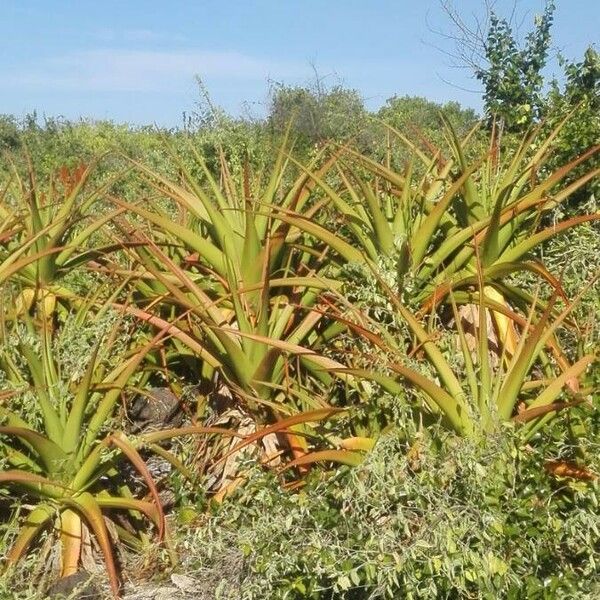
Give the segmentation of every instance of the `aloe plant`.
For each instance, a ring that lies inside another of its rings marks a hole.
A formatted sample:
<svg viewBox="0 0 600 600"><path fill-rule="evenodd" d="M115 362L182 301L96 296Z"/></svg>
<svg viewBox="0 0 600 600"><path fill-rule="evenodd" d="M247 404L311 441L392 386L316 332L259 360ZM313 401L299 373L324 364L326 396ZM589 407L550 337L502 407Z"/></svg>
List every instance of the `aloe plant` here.
<svg viewBox="0 0 600 600"><path fill-rule="evenodd" d="M543 217L600 173L598 169L591 169L567 185L561 185L571 173L596 153L600 147L592 147L570 163L550 172L544 167L552 155L552 145L564 124L560 124L545 139L539 139L539 131L534 131L523 139L515 151L502 158L496 137L492 134L490 146L481 159L470 162L466 160L474 130L461 142L446 121L445 130L451 154L450 158L443 157L441 150L430 156L397 130L389 128L392 133L413 151L414 159L404 170L396 171L388 165L346 148L336 166L342 185L335 187L315 175L311 175L343 218L345 226L340 232L312 226L304 229L329 245L343 261L377 265L382 257L395 261L398 294L424 314L442 302L448 302L450 290L468 289L476 285L478 264L482 264L486 283L485 292L489 299L527 312L532 300L531 294L510 285L507 277L524 270L533 273L562 293L559 281L531 253L544 242L574 226L600 218L599 213L578 216L550 226L544 224ZM509 331L510 325L498 311L491 311L499 329Z"/></svg>
<svg viewBox="0 0 600 600"><path fill-rule="evenodd" d="M187 170L184 162L177 158L183 181L177 184L140 167L154 185L177 204L180 219L171 220L148 208L114 199L117 204L137 214L153 226L150 235L133 228L126 231L127 240L134 240L138 268L126 273L137 281L137 302L145 320L156 323L167 321L178 328L173 334L172 355L175 359L191 354L201 361L200 378L222 390L249 414L257 426L269 426L283 418L331 407L315 390L313 380L327 385L332 382L332 372L343 366L319 353L319 347L339 330L338 324L330 323L319 305L320 292L338 288L340 284L319 274L319 251L299 228L279 217L279 211L303 210L308 220L315 212L311 193L316 185L305 172L286 183L286 147L278 153L271 173L252 176L248 165L240 184L231 177L224 161L218 182L197 153L192 152L202 176L198 177ZM280 435L296 459L310 450L303 433L306 426L301 423ZM316 170L323 175L334 164L331 159Z"/></svg>
<svg viewBox="0 0 600 600"><path fill-rule="evenodd" d="M33 166L29 164L27 175L24 179L16 166L12 166L12 176L0 195L0 285L11 282L20 288L21 295L16 303L27 309L39 302L44 302L46 313L53 312L57 301L67 305L77 299L77 295L61 282L61 277L94 258L120 248L113 243L96 248L90 247L90 241L104 226L124 210L120 209L98 214L94 210L119 175L94 188L90 182L99 160L89 165L82 165L72 172L63 167L56 176L41 184L37 179Z"/></svg>
<svg viewBox="0 0 600 600"><path fill-rule="evenodd" d="M163 332L145 344L133 349L115 366L111 366L121 323L117 323L95 346L83 373L72 377L62 371L47 320L36 322L25 316L21 327L5 334L4 348L0 355L0 367L4 375L6 390L16 396L25 392L31 399L24 405L14 400L0 408L0 450L8 469L0 472L0 485L23 490L31 507L7 555L8 565L14 565L20 560L43 530L53 528L59 538L61 576L73 575L79 567L84 528L94 535L102 552L114 596L119 594L119 580L112 548L114 541L105 523L105 518L116 509L137 520L143 515L154 523L160 540L165 532L164 516L155 484L134 443L124 433L110 429L121 396L147 352L155 346ZM123 457L130 461L148 485L151 499L138 499L133 496L120 474L118 463ZM119 536L128 543L136 543L135 536L122 527L116 526ZM16 344L21 364L5 344ZM104 318L101 312L93 315L96 320Z"/></svg>
<svg viewBox="0 0 600 600"><path fill-rule="evenodd" d="M372 319L368 319L376 330L353 326L354 331L376 345L390 358L386 373L365 369L350 369L354 376L365 377L378 383L386 390L394 394L402 393L405 381L420 393L425 413L440 419L451 429L463 436L479 436L491 431L501 422L510 420L524 424L522 431L526 440L562 410L585 402L584 390L579 388L578 380L598 358L593 352L580 357L572 364L566 363L563 355L552 340L555 332L565 321L590 284L555 317L553 309L557 298L554 294L539 317L534 305L525 320L487 297L483 270L479 268L477 290L466 293L450 291L449 295L454 317L462 365L457 369L445 349L436 342L435 332L425 327L418 316L405 306L390 287L380 278L380 283L387 291L390 301L413 337L415 345L423 355L421 361L426 370L408 360L403 348L394 342ZM490 309L500 312L519 325L518 344L509 357L505 345L495 364L490 359L491 323L487 316ZM470 319L458 309L459 298L469 310L476 309ZM549 343L556 356L549 358L545 353ZM560 399L569 394L571 399Z"/></svg>

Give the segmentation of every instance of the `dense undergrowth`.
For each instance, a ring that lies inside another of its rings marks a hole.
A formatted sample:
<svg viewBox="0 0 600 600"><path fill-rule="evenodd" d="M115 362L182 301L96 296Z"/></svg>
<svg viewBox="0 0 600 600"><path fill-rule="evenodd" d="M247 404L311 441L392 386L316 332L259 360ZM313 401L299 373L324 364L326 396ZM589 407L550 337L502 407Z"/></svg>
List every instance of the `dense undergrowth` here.
<svg viewBox="0 0 600 600"><path fill-rule="evenodd" d="M194 553L187 568L201 580L214 582L214 597L247 598L408 598L469 597L594 598L598 592L598 489L575 482L549 480L543 466L549 454L568 454L574 450L554 441L535 447L521 448L508 431L479 444L434 430L433 436L415 430L384 435L368 458L356 469L340 471L325 481L317 481L298 494L285 494L273 479L260 473L242 491L199 529L192 528L182 541L186 549L204 548L203 553ZM592 456L597 453L596 441L587 446ZM202 546L201 539L210 539L210 544Z"/></svg>

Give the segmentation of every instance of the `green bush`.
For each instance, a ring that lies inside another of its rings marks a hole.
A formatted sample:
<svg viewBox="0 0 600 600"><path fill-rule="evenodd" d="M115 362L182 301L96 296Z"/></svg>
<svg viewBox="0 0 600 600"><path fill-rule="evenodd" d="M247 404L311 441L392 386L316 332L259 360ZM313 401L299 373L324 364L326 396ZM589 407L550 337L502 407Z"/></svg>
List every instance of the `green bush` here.
<svg viewBox="0 0 600 600"><path fill-rule="evenodd" d="M396 431L383 437L361 468L338 471L325 481L314 481L297 494L283 492L273 479L258 472L233 502L229 502L201 529L189 531L182 542L190 559L186 568L214 581L216 598L274 598L596 598L600 590L599 562L600 558L598 504L599 484L553 479L544 471L544 457L569 457L574 450L559 439L538 440L536 447L518 448L507 434L489 441L484 446L437 431L430 437L422 432L412 432L413 444L407 445L405 432ZM590 455L598 455L598 439L586 442Z"/></svg>

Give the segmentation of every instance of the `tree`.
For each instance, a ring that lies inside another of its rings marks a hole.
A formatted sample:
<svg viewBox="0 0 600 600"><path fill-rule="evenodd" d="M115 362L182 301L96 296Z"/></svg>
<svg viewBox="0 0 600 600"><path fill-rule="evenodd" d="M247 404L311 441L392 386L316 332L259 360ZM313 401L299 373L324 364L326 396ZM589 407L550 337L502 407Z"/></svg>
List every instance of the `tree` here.
<svg viewBox="0 0 600 600"><path fill-rule="evenodd" d="M7 150L14 150L18 148L20 144L18 123L14 117L10 115L0 115L0 151Z"/></svg>
<svg viewBox="0 0 600 600"><path fill-rule="evenodd" d="M540 115L543 101L542 90L544 80L542 70L546 64L550 42L550 34L555 6L551 0L546 5L543 16L536 16L535 27L526 37L526 42L524 48L519 48L512 29L507 20L492 13L486 46L486 58L489 64L488 68L480 68L475 73L476 78L484 84L484 103L486 114L491 118L500 118L509 129L520 129L528 127L536 117Z"/></svg>
<svg viewBox="0 0 600 600"><path fill-rule="evenodd" d="M459 133L465 133L478 121L478 115L473 109L461 107L457 101L449 101L444 104L440 104L422 97L405 95L389 98L378 113L378 117L397 129L403 131L413 128L418 130L428 137L435 137L435 133L441 131L440 112L445 115Z"/></svg>
<svg viewBox="0 0 600 600"><path fill-rule="evenodd" d="M600 139L600 53L591 45L586 51L581 62L571 61L561 57L560 61L564 74L564 82L562 86L558 80L553 80L543 106L544 126L550 130L571 113L575 113L566 123L555 143L554 166L565 164L576 158L583 150L597 144ZM566 206L567 210L580 210L591 198L595 198L596 204L600 198L600 179L596 178L575 194ZM600 166L600 158L597 154L588 165ZM579 176L583 171L579 169L574 172L573 177ZM595 209L589 206L586 210Z"/></svg>
<svg viewBox="0 0 600 600"><path fill-rule="evenodd" d="M555 7L554 0L547 0L543 14L535 16L533 28L520 43L515 30L515 12L508 18L499 16L494 9L494 2L485 2L486 16L482 19L476 19L475 25L468 25L452 5L447 0L442 0L442 8L452 23L453 31L443 36L455 42L455 50L449 53L459 64L472 70L473 75L483 86L484 110L490 124L496 119L509 131L518 131L526 129L540 116L544 102L544 81L543 70L547 62L551 39L550 32L553 22Z"/></svg>
<svg viewBox="0 0 600 600"><path fill-rule="evenodd" d="M330 139L341 140L357 134L366 123L367 113L362 98L357 91L338 85L328 88L322 86L319 79L314 86L287 86L283 84L275 84L272 88L268 122L277 131L284 131L292 119L294 132L306 142L314 144Z"/></svg>
<svg viewBox="0 0 600 600"><path fill-rule="evenodd" d="M584 102L588 102L594 111L600 110L600 55L593 46L589 46L584 54L583 60L579 62L573 62L561 57L561 63L563 67L566 81L564 88L561 94L559 83L555 80L553 82L550 98L561 96L563 100L574 106L575 105Z"/></svg>

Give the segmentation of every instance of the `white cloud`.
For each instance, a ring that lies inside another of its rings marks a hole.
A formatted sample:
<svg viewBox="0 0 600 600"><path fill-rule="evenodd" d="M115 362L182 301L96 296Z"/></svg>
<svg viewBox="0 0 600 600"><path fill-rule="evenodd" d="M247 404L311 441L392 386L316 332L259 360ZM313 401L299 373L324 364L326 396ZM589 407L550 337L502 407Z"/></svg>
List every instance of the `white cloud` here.
<svg viewBox="0 0 600 600"><path fill-rule="evenodd" d="M139 43L181 43L187 41L188 38L178 33L139 28L132 29L102 28L91 32L90 36L104 43L124 42Z"/></svg>
<svg viewBox="0 0 600 600"><path fill-rule="evenodd" d="M189 86L190 80L196 75L213 81L218 80L255 81L270 78L293 78L306 76L308 70L306 65L292 62L264 60L237 52L221 52L196 50L174 51L124 50L118 49L100 49L78 52L58 57L50 57L32 65L19 65L15 72L4 76L0 75L0 80L4 86L24 88L109 92L122 91L171 91Z"/></svg>

